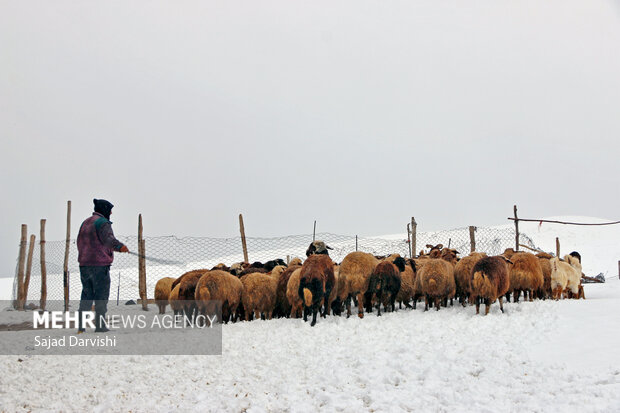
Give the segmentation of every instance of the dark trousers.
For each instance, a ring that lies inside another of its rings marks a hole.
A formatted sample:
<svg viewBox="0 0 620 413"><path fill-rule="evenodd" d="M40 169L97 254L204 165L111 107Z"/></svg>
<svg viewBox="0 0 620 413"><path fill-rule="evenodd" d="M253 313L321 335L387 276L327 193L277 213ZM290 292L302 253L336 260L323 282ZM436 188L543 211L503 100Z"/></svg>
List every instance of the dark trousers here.
<svg viewBox="0 0 620 413"><path fill-rule="evenodd" d="M80 272L82 288L81 298L79 308L81 322L81 311L90 311L94 300L95 308L95 323L96 327L101 327L101 317L105 317L110 289L110 266L80 266Z"/></svg>

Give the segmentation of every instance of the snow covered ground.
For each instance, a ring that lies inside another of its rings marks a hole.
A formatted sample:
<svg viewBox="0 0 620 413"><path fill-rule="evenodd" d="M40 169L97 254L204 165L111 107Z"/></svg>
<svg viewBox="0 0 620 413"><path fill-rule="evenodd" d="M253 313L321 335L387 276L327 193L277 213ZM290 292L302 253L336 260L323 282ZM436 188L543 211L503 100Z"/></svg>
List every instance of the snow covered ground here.
<svg viewBox="0 0 620 413"><path fill-rule="evenodd" d="M285 319L232 324L223 327L223 355L213 356L0 356L0 411L170 411L182 409L192 411L290 411L294 412L335 411L553 411L606 412L620 411L620 285L617 274L619 227L573 227L545 224L539 229L536 224L521 224L522 229L544 250L555 251L555 236L560 237L563 254L576 249L582 253L585 273L589 275L607 272L608 283L584 286L587 300L539 301L505 305L504 315L495 303L488 316L476 316L474 307L452 307L438 311L404 310L382 315L370 314L363 319L331 317L320 319L314 328L300 320Z"/></svg>

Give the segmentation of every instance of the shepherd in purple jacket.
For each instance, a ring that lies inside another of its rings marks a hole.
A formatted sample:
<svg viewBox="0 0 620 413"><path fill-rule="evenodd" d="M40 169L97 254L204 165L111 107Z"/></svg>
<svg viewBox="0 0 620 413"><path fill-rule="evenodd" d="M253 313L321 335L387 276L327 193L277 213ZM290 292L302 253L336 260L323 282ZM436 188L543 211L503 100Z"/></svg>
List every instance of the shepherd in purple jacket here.
<svg viewBox="0 0 620 413"><path fill-rule="evenodd" d="M111 224L110 217L113 204L105 200L99 199L94 199L94 213L81 224L77 239L78 257L82 286L82 291L79 309L80 313L80 322L82 318L81 312L90 310L94 300L95 306L95 332L104 332L109 331L104 322L110 290L110 265L112 264L114 251L121 252L129 252L128 248L114 236ZM86 330L80 325L77 333L81 333Z"/></svg>

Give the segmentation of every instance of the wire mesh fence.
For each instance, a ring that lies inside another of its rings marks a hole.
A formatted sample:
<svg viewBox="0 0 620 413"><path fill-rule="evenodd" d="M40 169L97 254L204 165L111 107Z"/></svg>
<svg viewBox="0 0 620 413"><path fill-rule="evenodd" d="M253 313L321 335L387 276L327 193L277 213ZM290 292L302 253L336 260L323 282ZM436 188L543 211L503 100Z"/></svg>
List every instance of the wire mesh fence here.
<svg viewBox="0 0 620 413"><path fill-rule="evenodd" d="M152 299L156 281L164 277L177 277L186 271L203 268L209 269L219 263L230 265L243 260L241 237L221 238L161 236L163 237L145 237L146 255L147 296ZM350 236L327 233L318 233L315 239L325 241L331 248L330 257L338 263L351 251L369 252L375 255L386 255L397 253L405 257L411 256L410 243L406 235L387 238ZM287 259L296 257L305 258L305 251L313 239L312 235L293 235L276 238L246 238L250 263L258 260L262 262L278 258ZM111 270L110 301L138 299L138 256L128 254L116 253ZM47 300L64 300L63 272L65 241L46 241ZM418 251L427 244L441 244L457 249L462 257L470 253L470 235L468 226L447 231L418 233L416 237ZM514 247L515 230L478 227L475 232L476 250L486 252L491 255L500 254L505 248ZM69 293L71 299L80 299L81 285L75 240L71 240L69 254ZM40 298L41 280L40 247L34 250L27 302L36 302ZM138 236L119 236L119 240L128 246L130 252L138 251ZM520 233L520 243L535 249L532 239ZM17 295L17 270L13 287L13 300Z"/></svg>

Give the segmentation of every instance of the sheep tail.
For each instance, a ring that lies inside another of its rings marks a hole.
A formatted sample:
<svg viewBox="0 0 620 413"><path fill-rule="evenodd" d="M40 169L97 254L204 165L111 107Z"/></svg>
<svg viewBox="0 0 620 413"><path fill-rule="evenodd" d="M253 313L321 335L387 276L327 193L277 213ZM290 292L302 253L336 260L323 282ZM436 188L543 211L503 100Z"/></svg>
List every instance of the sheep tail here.
<svg viewBox="0 0 620 413"><path fill-rule="evenodd" d="M310 307L312 304L312 294L310 290L306 288L303 289L304 301L306 307Z"/></svg>
<svg viewBox="0 0 620 413"><path fill-rule="evenodd" d="M428 288L429 292L435 292L437 289L437 281L434 279L436 278L430 278L428 281Z"/></svg>
<svg viewBox="0 0 620 413"><path fill-rule="evenodd" d="M474 273L472 285L475 288L473 289L479 290L482 285L484 282L484 275L482 272L478 271Z"/></svg>

